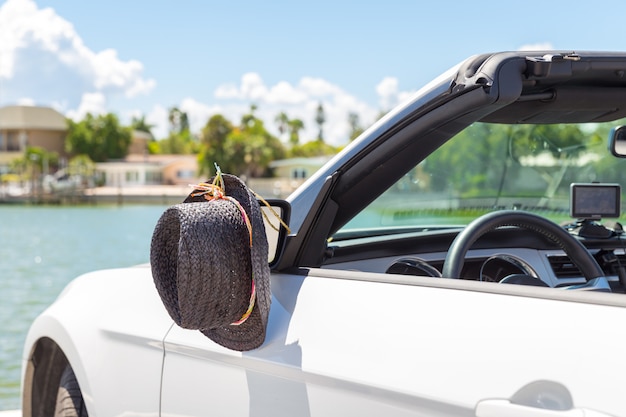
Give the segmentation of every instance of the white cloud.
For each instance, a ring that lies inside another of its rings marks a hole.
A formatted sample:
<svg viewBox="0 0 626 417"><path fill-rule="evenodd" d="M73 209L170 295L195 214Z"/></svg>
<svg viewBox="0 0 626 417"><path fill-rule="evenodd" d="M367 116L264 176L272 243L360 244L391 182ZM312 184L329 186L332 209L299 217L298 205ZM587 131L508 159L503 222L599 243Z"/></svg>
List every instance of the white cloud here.
<svg viewBox="0 0 626 417"><path fill-rule="evenodd" d="M139 61L133 60L125 62L119 60L116 50L108 49L96 54L83 49L84 64L88 65L88 70L93 71L94 81L94 85L101 90L117 90L123 92L125 96L131 98L139 94L150 92L157 83L153 80L146 80L141 77L143 66Z"/></svg>
<svg viewBox="0 0 626 417"><path fill-rule="evenodd" d="M26 97L22 97L24 98L19 99L17 103L18 105L23 106L35 106L36 104L35 100L31 98Z"/></svg>
<svg viewBox="0 0 626 417"><path fill-rule="evenodd" d="M240 99L242 98L239 91L238 87L236 85L228 84L219 85L214 94L215 98L220 99Z"/></svg>
<svg viewBox="0 0 626 417"><path fill-rule="evenodd" d="M180 110L187 113L191 132L200 133L211 116L220 112L220 108L215 105L209 105L199 102L193 98L188 98L182 99L182 101L179 107Z"/></svg>
<svg viewBox="0 0 626 417"><path fill-rule="evenodd" d="M136 96L149 93L155 89L157 81L144 77L144 65L138 60L125 60L119 57L114 45L101 51L93 51L83 41L72 24L57 14L53 8L39 8L33 0L7 0L0 7L0 82L2 86L0 106L17 103L48 105L74 119L80 119L88 112L95 114L108 112L121 113L122 123L130 123L132 116L146 115L146 121L154 126L153 133L156 138L166 138L169 132L168 112L173 105L188 113L192 133L198 134L212 115L221 114L237 125L252 103L257 106L256 116L262 119L270 132L278 136L275 118L278 113L285 112L289 118L302 120L306 128L301 133L301 141L315 140L319 132L315 119L317 106L322 102L325 112L324 137L327 142L338 146L348 141L349 131L348 114L357 113L362 127L366 128L375 121L381 109L388 110L410 94L400 91L398 80L391 77L384 78L376 88L381 107L376 108L327 80L306 75L295 83L280 81L269 86L257 72L244 73L237 83L223 84L216 88L212 99L201 101L195 97L188 97L177 103L162 103L151 101L150 108L139 110L131 100ZM108 108L112 102L119 108Z"/></svg>
<svg viewBox="0 0 626 417"><path fill-rule="evenodd" d="M274 103L281 103L296 104L305 102L307 97L303 91L297 89L287 82L281 81L274 86L270 88L267 97L267 102Z"/></svg>
<svg viewBox="0 0 626 417"><path fill-rule="evenodd" d="M392 77L386 77L376 86L376 90L379 96L379 101L382 108L388 110L397 103L398 97L398 86L399 84L397 79Z"/></svg>
<svg viewBox="0 0 626 417"><path fill-rule="evenodd" d="M99 52L92 51L85 45L71 23L56 14L53 8L39 9L33 0L7 0L0 8L0 60L0 77L3 81L2 104L10 104L26 97L36 97L40 104L49 105L60 102L68 103L66 107L76 109L73 113L81 113L85 94L98 93L105 96L122 95L129 98L150 92L154 88L156 81L143 77L143 65L137 60L124 61L119 58L115 50L109 49Z"/></svg>
<svg viewBox="0 0 626 417"><path fill-rule="evenodd" d="M343 92L340 88L332 84L325 80L318 78L307 77L303 77L299 84L299 88L308 95L312 97L324 97L342 94Z"/></svg>
<svg viewBox="0 0 626 417"><path fill-rule="evenodd" d="M289 118L302 120L305 127L301 134L301 141L315 140L320 130L315 120L317 108L320 102L323 106L326 119L323 126L323 133L326 141L334 145L341 145L346 143L350 134L348 114L356 113L363 128L369 127L376 119L380 110L348 93L338 86L320 78L303 77L295 86L283 80L271 86L266 85L261 76L255 72L242 75L239 86L231 83L218 86L214 94L216 101L227 100L228 104L213 106L204 105L204 110L199 118L206 122L211 114L220 113L234 123L238 123L242 115L250 111L250 103L257 105L256 116L264 120L266 128L275 135L279 135L275 120L276 115L281 112L285 112ZM410 95L410 92L399 92L397 79L385 78L376 90L381 99L384 109L388 110Z"/></svg>
<svg viewBox="0 0 626 417"><path fill-rule="evenodd" d="M84 93L82 96L81 101L77 109L66 112L66 116L76 121L78 121L82 119L89 113L96 115L102 114L107 112L106 107L106 98L101 92L94 92L92 93Z"/></svg>
<svg viewBox="0 0 626 417"><path fill-rule="evenodd" d="M167 137L169 131L168 118L169 111L164 106L156 105L147 113L145 121L154 127L151 129L153 136L157 139L161 139ZM135 116L140 116L140 112L139 114L135 114Z"/></svg>
<svg viewBox="0 0 626 417"><path fill-rule="evenodd" d="M261 78L258 74L254 73L248 73L243 75L242 80L241 88L240 90L244 98L254 101L257 100L263 100L266 95L268 91Z"/></svg>

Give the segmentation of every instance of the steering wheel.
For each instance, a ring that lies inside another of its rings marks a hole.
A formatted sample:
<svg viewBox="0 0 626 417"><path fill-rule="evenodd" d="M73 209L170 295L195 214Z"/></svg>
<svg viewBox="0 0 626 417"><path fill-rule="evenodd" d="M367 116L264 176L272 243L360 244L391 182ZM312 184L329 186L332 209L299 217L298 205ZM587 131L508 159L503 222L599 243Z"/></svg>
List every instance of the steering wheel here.
<svg viewBox="0 0 626 417"><path fill-rule="evenodd" d="M599 265L582 243L557 224L540 216L527 212L515 210L502 210L488 213L474 220L460 233L456 237L452 243L446 256L442 270L443 277L454 278L460 278L461 273L467 252L473 243L484 234L490 231L503 226L513 226L527 229L545 236L560 246L579 269L588 281L605 275Z"/></svg>

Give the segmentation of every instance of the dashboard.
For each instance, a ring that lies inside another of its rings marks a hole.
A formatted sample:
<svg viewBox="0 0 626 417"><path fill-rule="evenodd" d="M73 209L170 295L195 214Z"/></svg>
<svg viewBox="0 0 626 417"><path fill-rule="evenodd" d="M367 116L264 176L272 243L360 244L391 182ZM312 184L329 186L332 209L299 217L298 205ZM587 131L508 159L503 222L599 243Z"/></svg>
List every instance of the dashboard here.
<svg viewBox="0 0 626 417"><path fill-rule="evenodd" d="M557 244L543 236L525 229L513 227L503 227L487 233L477 240L467 253L461 275L462 279L492 282L501 282L504 278L514 275L522 275L529 278L523 281L527 285L541 285L551 287L564 287L583 284L587 281L576 265ZM431 277L436 279L441 277L441 273L448 249L461 228L450 228L442 230L428 230L399 234L347 239L329 243L328 256L322 268L355 270L371 272ZM610 237L577 237L595 258L607 277L613 292L625 293L626 277L626 240L621 233Z"/></svg>

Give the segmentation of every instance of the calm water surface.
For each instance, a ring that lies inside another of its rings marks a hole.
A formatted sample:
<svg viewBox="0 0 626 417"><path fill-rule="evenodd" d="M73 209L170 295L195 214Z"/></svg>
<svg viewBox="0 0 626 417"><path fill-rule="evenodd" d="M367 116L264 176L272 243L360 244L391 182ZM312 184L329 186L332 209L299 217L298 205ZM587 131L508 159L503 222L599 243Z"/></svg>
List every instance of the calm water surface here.
<svg viewBox="0 0 626 417"><path fill-rule="evenodd" d="M83 273L97 269L128 266L148 262L150 244L153 228L166 206L106 206L72 207L0 206L0 410L20 408L21 360L24 340L29 326L33 319L51 303L71 279Z"/></svg>

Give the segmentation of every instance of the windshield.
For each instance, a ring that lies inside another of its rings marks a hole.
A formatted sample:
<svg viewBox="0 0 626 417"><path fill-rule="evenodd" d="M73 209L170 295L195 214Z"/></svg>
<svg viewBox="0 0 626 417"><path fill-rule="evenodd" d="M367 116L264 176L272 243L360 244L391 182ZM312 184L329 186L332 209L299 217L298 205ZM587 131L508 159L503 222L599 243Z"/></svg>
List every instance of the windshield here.
<svg viewBox="0 0 626 417"><path fill-rule="evenodd" d="M416 166L340 230L339 234L357 229L419 227L442 227L446 225L464 225L480 215L498 209L520 209L535 212L559 223L572 220L569 215L570 183L606 182L626 185L626 160L613 157L606 146L610 129L626 122L622 119L621 123L521 125L475 123L462 131Z"/></svg>

